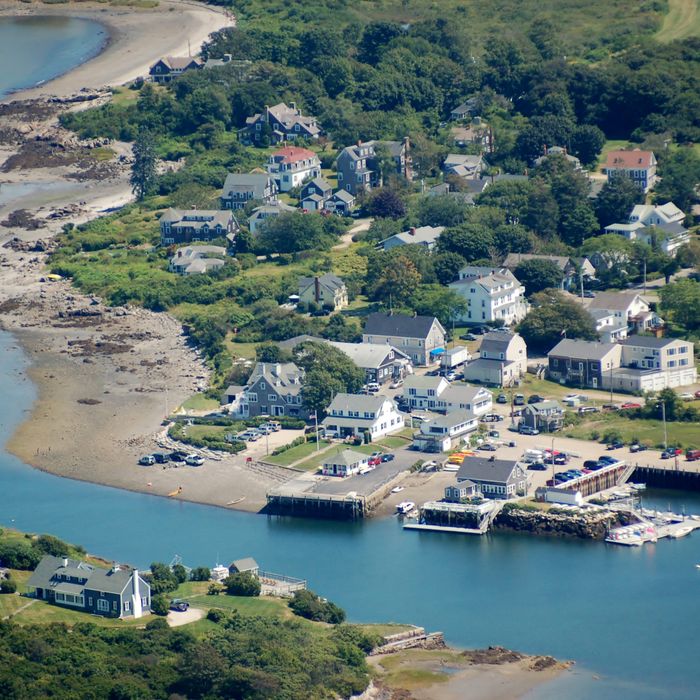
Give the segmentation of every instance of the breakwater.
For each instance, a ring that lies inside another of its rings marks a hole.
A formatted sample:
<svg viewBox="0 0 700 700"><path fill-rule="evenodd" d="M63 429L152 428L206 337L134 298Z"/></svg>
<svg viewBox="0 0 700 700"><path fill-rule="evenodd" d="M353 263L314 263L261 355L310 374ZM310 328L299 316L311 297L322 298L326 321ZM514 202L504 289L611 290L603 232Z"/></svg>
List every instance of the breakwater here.
<svg viewBox="0 0 700 700"><path fill-rule="evenodd" d="M681 469L658 467L643 467L637 466L632 474L631 481L635 482L644 483L651 487L700 492L700 472Z"/></svg>

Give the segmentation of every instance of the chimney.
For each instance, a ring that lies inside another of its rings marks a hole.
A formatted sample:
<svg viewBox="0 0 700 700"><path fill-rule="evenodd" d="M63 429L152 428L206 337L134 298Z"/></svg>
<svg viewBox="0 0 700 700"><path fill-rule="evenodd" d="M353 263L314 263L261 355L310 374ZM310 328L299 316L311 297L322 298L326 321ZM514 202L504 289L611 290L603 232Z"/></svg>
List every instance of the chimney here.
<svg viewBox="0 0 700 700"><path fill-rule="evenodd" d="M416 232L416 227L410 227L409 232L409 233L411 236L415 236Z"/></svg>
<svg viewBox="0 0 700 700"><path fill-rule="evenodd" d="M545 144L544 143L543 148L544 155L547 155L548 151L547 145Z"/></svg>
<svg viewBox="0 0 700 700"><path fill-rule="evenodd" d="M68 558L64 557L62 561L62 566L65 568L69 567L68 566Z"/></svg>
<svg viewBox="0 0 700 700"><path fill-rule="evenodd" d="M275 373L278 378L280 377L281 373L281 365L279 362L275 364Z"/></svg>
<svg viewBox="0 0 700 700"><path fill-rule="evenodd" d="M314 280L314 296L316 303L319 303L321 297L320 290L320 284L319 277L315 275Z"/></svg>
<svg viewBox="0 0 700 700"><path fill-rule="evenodd" d="M289 105L291 109L296 111L296 103L294 102L290 102L290 105Z"/></svg>
<svg viewBox="0 0 700 700"><path fill-rule="evenodd" d="M116 563L112 566L111 571L111 573L115 573L120 571L120 565L117 563Z"/></svg>
<svg viewBox="0 0 700 700"><path fill-rule="evenodd" d="M132 610L134 618L140 618L143 614L143 609L140 588L139 573L137 569L134 569L132 573Z"/></svg>

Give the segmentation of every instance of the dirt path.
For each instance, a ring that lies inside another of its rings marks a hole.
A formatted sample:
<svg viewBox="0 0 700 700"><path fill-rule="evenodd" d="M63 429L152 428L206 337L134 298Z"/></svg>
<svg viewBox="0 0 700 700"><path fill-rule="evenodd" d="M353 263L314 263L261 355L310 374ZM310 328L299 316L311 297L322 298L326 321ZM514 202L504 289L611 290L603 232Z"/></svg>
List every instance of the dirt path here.
<svg viewBox="0 0 700 700"><path fill-rule="evenodd" d="M186 612L180 612L170 611L167 616L166 620L170 627L178 627L195 622L203 618L205 614L204 609L190 607Z"/></svg>
<svg viewBox="0 0 700 700"><path fill-rule="evenodd" d="M36 602L36 599L32 599L20 607L16 610L7 615L2 618L4 620L10 619L23 611Z"/></svg>
<svg viewBox="0 0 700 700"><path fill-rule="evenodd" d="M368 230L372 222L372 219L366 219L358 221L349 231L340 237L341 242L333 247L333 250L340 250L347 249L352 244L354 235L360 232Z"/></svg>
<svg viewBox="0 0 700 700"><path fill-rule="evenodd" d="M694 36L700 36L700 12L698 8L699 0L668 0L669 8L669 12L664 18L661 28L656 35L656 39L661 42L668 42L682 39Z"/></svg>

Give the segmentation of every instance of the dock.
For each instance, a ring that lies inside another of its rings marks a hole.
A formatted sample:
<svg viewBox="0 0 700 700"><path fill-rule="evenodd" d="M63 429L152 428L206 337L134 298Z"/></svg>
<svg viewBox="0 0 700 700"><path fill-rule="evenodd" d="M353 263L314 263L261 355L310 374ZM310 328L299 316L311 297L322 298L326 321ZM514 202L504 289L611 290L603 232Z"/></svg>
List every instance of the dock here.
<svg viewBox="0 0 700 700"><path fill-rule="evenodd" d="M422 523L405 523L403 529L407 530L421 530L439 532L444 532L473 535L482 535L486 533L486 530L479 528L479 529L448 526L434 525Z"/></svg>
<svg viewBox="0 0 700 700"><path fill-rule="evenodd" d="M612 544L617 544L625 546L641 546L649 541L653 543L663 538L671 538L676 539L689 535L695 530L700 528L700 516L692 516L688 517L674 514L658 514L649 518L644 517L640 522L611 530L605 541Z"/></svg>

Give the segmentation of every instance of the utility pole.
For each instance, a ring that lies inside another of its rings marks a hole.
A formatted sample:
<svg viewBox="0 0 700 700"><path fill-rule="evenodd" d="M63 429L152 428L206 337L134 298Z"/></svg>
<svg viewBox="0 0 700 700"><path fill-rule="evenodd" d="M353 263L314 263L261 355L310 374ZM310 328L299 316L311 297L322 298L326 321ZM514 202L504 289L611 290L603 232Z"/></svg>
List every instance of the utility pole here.
<svg viewBox="0 0 700 700"><path fill-rule="evenodd" d="M668 448L667 429L666 420L666 416L665 403L663 400L661 403L664 434L664 449L667 450Z"/></svg>
<svg viewBox="0 0 700 700"><path fill-rule="evenodd" d="M643 263L643 290L645 294L647 290L647 261L645 256Z"/></svg>
<svg viewBox="0 0 700 700"><path fill-rule="evenodd" d="M314 413L315 425L316 444L316 451L318 452L320 450L319 431L318 426L318 422L317 409Z"/></svg>
<svg viewBox="0 0 700 700"><path fill-rule="evenodd" d="M613 366L611 361L610 366L610 403L612 404L614 403L613 396Z"/></svg>

